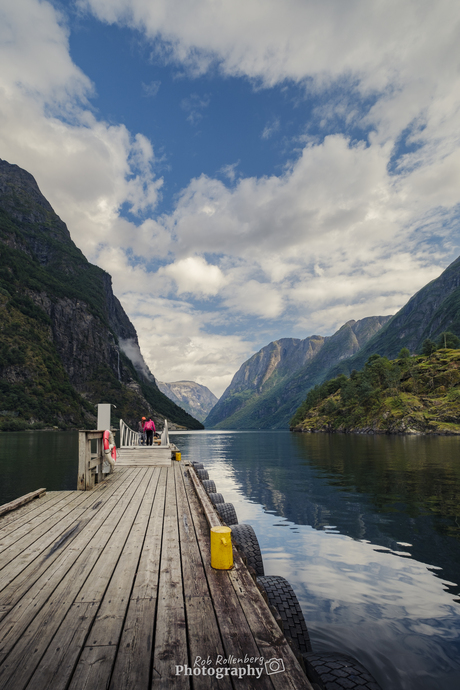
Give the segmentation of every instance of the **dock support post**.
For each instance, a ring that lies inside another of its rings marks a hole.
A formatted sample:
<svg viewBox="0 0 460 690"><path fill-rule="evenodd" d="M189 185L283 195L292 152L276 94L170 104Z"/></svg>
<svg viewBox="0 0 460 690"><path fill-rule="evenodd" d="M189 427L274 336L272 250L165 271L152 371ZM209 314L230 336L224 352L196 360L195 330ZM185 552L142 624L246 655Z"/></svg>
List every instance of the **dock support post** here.
<svg viewBox="0 0 460 690"><path fill-rule="evenodd" d="M85 431L79 431L79 460L78 475L77 490L86 490L86 435Z"/></svg>
<svg viewBox="0 0 460 690"><path fill-rule="evenodd" d="M103 476L103 469L104 457L102 441L103 431L84 431L79 431L79 463L78 472L77 489L85 491L93 489L95 483L102 480ZM91 444L92 440L96 440L96 454L92 456L91 449Z"/></svg>

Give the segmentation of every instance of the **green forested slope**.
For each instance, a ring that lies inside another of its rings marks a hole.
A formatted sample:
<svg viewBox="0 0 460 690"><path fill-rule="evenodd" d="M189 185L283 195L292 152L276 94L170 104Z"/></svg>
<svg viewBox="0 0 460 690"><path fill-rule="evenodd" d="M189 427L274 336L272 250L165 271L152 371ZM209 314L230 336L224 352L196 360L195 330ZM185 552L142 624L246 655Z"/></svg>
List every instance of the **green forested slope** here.
<svg viewBox="0 0 460 690"><path fill-rule="evenodd" d="M291 428L300 431L339 431L344 432L361 431L377 433L426 433L445 434L460 433L460 351L456 349L439 349L430 356L410 356L408 351L402 351L402 357L390 360L377 354L371 355L361 372L354 371L349 378L342 374L312 389L291 421Z"/></svg>

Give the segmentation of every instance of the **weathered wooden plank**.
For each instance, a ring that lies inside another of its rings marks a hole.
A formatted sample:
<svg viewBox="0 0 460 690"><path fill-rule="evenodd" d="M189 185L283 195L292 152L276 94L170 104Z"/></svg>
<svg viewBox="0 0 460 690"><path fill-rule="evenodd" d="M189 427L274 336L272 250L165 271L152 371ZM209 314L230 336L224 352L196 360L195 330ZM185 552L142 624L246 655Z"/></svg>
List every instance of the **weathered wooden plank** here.
<svg viewBox="0 0 460 690"><path fill-rule="evenodd" d="M152 688L168 688L172 685L176 688L190 688L190 682L188 677L174 675L174 665L188 663L188 657L184 603L182 587L182 580L177 515L174 467L167 468L167 479L159 585L158 590L158 601L153 660L153 671Z"/></svg>
<svg viewBox="0 0 460 690"><path fill-rule="evenodd" d="M0 505L0 516L15 510L38 498L42 496L46 493L46 488L41 488L37 490L29 493L10 502L6 504Z"/></svg>
<svg viewBox="0 0 460 690"><path fill-rule="evenodd" d="M190 664L191 668L200 666L203 661L211 660L210 666L217 668L222 665L221 659L226 658L211 596L185 596L187 626L187 634L190 652ZM205 674L193 678L193 688L212 688L232 688L232 684L229 676L225 676L219 679L214 675Z"/></svg>
<svg viewBox="0 0 460 690"><path fill-rule="evenodd" d="M110 685L110 690L124 690L131 688L138 690L149 690L149 683L152 655L157 597L130 599L127 615L122 634Z"/></svg>
<svg viewBox="0 0 460 690"><path fill-rule="evenodd" d="M186 596L199 597L204 597L209 596L209 592L201 555L196 536L193 522L188 501L185 490L183 471L177 462L174 467L176 478L176 488L178 512L178 520L180 544L180 548L184 586L184 592ZM189 481L188 476L186 481Z"/></svg>
<svg viewBox="0 0 460 690"><path fill-rule="evenodd" d="M32 686L37 690L49 687L47 684L50 673L59 678L59 687L65 688L69 682L82 646L101 646L102 636L106 635L110 645L116 645L119 639L138 560L135 551L135 543L140 539L136 532L140 532L142 541L145 535L145 529L157 483L158 471L153 470L137 517L104 597L102 604L99 610L96 602L82 606L92 606L91 615L86 615L82 621L75 621L72 616L75 605L69 611L47 650L31 681ZM68 634L66 629L78 623L80 644L76 648L67 644ZM97 638L99 645L90 645L85 642L90 639ZM91 587L91 578L89 578L83 587ZM111 666L104 667L110 674ZM86 637L91 628L90 638Z"/></svg>
<svg viewBox="0 0 460 690"><path fill-rule="evenodd" d="M0 534L0 552L4 552L8 548L13 545L18 549L24 548L34 540L38 535L45 533L51 527L62 519L63 515L68 514L69 510L82 505L87 498L85 493L74 491L67 494L57 503L51 506L47 505L43 511L36 514L29 520L24 520L20 525L14 524L11 529ZM102 493L107 488L108 484L104 482L94 490ZM5 564L5 556L2 556L2 563Z"/></svg>
<svg viewBox="0 0 460 690"><path fill-rule="evenodd" d="M167 470L161 467L159 479L136 577L123 630L110 686L110 690L124 690L129 687L137 690L148 690L152 655L158 585L166 487Z"/></svg>
<svg viewBox="0 0 460 690"><path fill-rule="evenodd" d="M18 536L17 540L13 542L13 535L3 540L5 546L8 541L12 542L4 550L1 555L1 563L0 570L2 574L2 584L6 582L6 570L15 571L16 563L20 563L23 554L29 554L33 557L39 554L42 546L44 548L56 541L56 548L60 547L73 533L81 530L84 526L88 508L101 502L101 496L95 492L87 493L74 492L75 501L69 496L69 501L61 507L59 511L44 521L42 525L37 525L27 533L19 537L20 531L15 532Z"/></svg>
<svg viewBox="0 0 460 690"><path fill-rule="evenodd" d="M81 515L85 510L84 502L87 497L83 494L84 498L76 503L72 502L63 507L61 510L51 516L41 524L35 524L28 533L25 526L22 530L17 530L18 537L15 541L12 535L2 540L1 549L1 563L0 570L5 567L19 555L41 538L52 529L53 536L56 532L59 534L66 530L69 525L76 523Z"/></svg>
<svg viewBox="0 0 460 690"><path fill-rule="evenodd" d="M114 481L107 489L102 500L100 493L85 494L86 498L84 502L86 509L79 517L77 522L62 521L23 551L1 571L0 602L7 603L10 607L16 604L40 576L62 554L63 550L69 547L83 529L88 529L88 523L92 520L96 520L97 512L103 509L107 510L107 502L117 489L117 485ZM88 536L94 532L86 532ZM8 587L8 593L3 592ZM66 528L70 525L70 529Z"/></svg>
<svg viewBox="0 0 460 690"><path fill-rule="evenodd" d="M117 501L109 517L113 519L113 524L106 519L83 550L78 549L78 543L74 545L74 549L69 549L54 569L53 577L50 583L46 573L37 582L25 598L25 609L22 601L0 623L0 653L10 652L0 668L0 688L22 687L34 671L42 654L43 654L70 607L74 603L83 584L98 564L99 568L99 588L101 584L100 561L104 561L106 569L106 584L109 579L137 511L138 503L136 496L142 497L143 491L135 493L146 471L140 470L126 493Z"/></svg>
<svg viewBox="0 0 460 690"><path fill-rule="evenodd" d="M113 665L116 652L116 647L108 646L110 647L86 647L81 656L68 690L105 690L107 687L107 678Z"/></svg>
<svg viewBox="0 0 460 690"><path fill-rule="evenodd" d="M163 533L163 527L168 469L161 468L155 499L147 530L146 537L132 594L130 599L152 598L156 598L158 590L158 583L160 567L160 558Z"/></svg>
<svg viewBox="0 0 460 690"><path fill-rule="evenodd" d="M187 635L190 654L191 664L199 663L198 659L213 660L224 657L224 651L200 551L195 531L194 523L187 497L184 483L189 483L189 477L184 477L184 470L177 462L175 466L179 532L187 626ZM202 688L232 688L229 676L218 679L214 676L204 675L194 678L193 685Z"/></svg>
<svg viewBox="0 0 460 690"><path fill-rule="evenodd" d="M33 502L19 508L13 512L2 516L0 519L0 532L2 533L12 529L12 523L21 520L22 522L27 521L30 517L42 511L46 503L47 507L63 499L64 497L73 492L69 491L55 492L56 491L50 492L48 491L38 499Z"/></svg>
<svg viewBox="0 0 460 690"><path fill-rule="evenodd" d="M236 659L255 658L260 658L261 654L246 619L245 613L229 579L228 571L218 571L211 568L210 561L209 526L199 503L197 495L193 486L185 484L197 537L203 559L203 563L214 607L226 658L232 657ZM244 688L252 689L261 688L265 690L273 689L271 677L263 673L259 679L246 677Z"/></svg>
<svg viewBox="0 0 460 690"><path fill-rule="evenodd" d="M138 565L158 482L159 468L150 468L150 480L141 505L128 537L105 594L88 638L87 646L99 646L118 645ZM81 600L85 595L84 589L93 588L92 577L85 585L79 595Z"/></svg>
<svg viewBox="0 0 460 690"><path fill-rule="evenodd" d="M77 661L83 647L90 622L94 617L97 604L79 603L71 606L59 630L59 636L55 636L49 646L36 671L27 685L28 690L65 690L74 670Z"/></svg>
<svg viewBox="0 0 460 690"><path fill-rule="evenodd" d="M10 515L3 516L0 521L0 539L2 542L4 538L9 536L19 529L31 523L35 520L34 525L40 524L40 519L45 519L61 509L64 505L76 495L75 491L70 492L60 492L60 495L49 501L44 505L39 505L42 499L38 499L37 504L37 509L29 512L15 520L9 521ZM28 532L26 528L25 533Z"/></svg>
<svg viewBox="0 0 460 690"><path fill-rule="evenodd" d="M101 602L105 593L108 583L128 537L139 509L148 484L144 480L149 473L148 469L141 468L142 480L140 485L132 496L126 510L115 531L111 536L100 557L95 565L91 574L91 580L88 586L82 586L75 601L97 602Z"/></svg>
<svg viewBox="0 0 460 690"><path fill-rule="evenodd" d="M222 522L219 517L207 493L198 478L193 467L189 465L188 469L188 473L200 502L202 510L210 527L221 526Z"/></svg>

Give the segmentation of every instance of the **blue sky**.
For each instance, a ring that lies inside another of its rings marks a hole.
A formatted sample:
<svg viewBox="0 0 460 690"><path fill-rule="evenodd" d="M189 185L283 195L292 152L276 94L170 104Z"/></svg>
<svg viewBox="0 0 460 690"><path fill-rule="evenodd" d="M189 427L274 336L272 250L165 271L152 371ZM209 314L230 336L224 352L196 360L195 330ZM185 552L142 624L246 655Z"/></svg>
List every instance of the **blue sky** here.
<svg viewBox="0 0 460 690"><path fill-rule="evenodd" d="M347 0L149 0L0 0L0 157L30 171L86 256L112 274L114 289L138 331L142 352L153 373L162 381L189 379L205 384L220 396L242 362L266 343L279 338L331 334L347 320L396 312L416 290L438 275L459 254L460 148L459 6L452 1Z"/></svg>

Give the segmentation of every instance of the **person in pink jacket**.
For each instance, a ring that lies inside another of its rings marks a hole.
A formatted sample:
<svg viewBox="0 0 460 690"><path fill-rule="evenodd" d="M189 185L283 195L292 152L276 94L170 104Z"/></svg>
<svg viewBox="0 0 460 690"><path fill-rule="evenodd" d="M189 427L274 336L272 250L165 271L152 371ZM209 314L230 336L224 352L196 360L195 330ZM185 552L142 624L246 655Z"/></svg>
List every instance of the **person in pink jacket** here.
<svg viewBox="0 0 460 690"><path fill-rule="evenodd" d="M145 422L144 427L144 431L146 434L146 444L148 445L152 445L153 441L153 436L156 430L155 425L152 419L150 417L149 420Z"/></svg>

